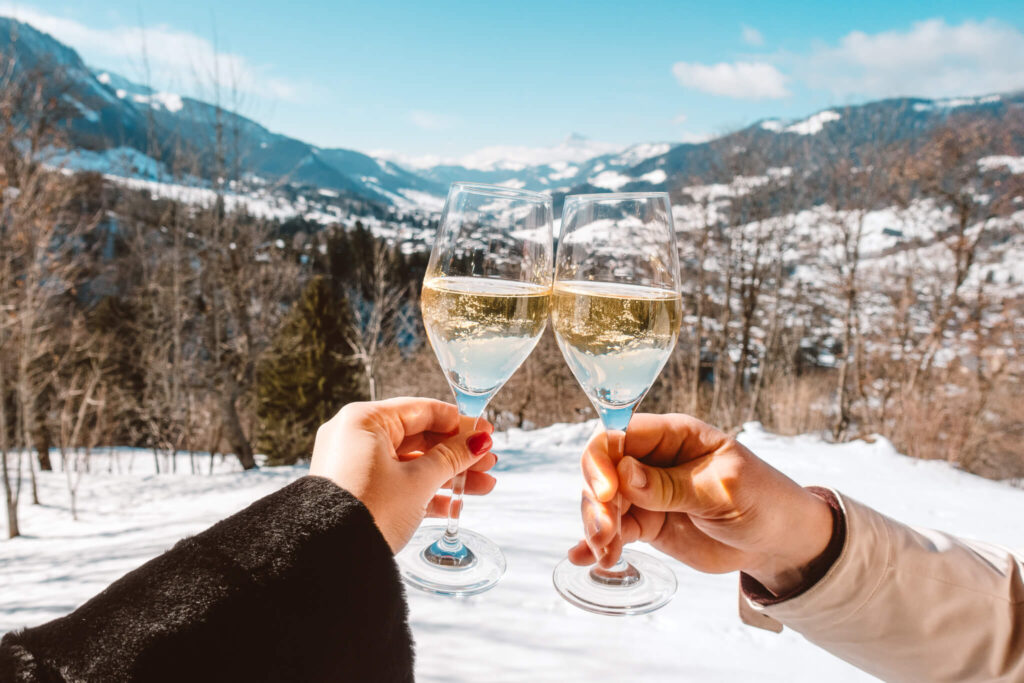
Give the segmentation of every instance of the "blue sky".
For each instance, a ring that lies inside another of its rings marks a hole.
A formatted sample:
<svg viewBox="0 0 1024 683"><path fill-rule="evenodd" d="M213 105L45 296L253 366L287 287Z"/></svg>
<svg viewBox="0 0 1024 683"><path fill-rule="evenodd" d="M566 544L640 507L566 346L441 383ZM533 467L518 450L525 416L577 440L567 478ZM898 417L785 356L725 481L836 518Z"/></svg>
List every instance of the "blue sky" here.
<svg viewBox="0 0 1024 683"><path fill-rule="evenodd" d="M209 96L212 65L219 64L223 80L237 83L239 110L275 130L322 145L452 158L494 145L551 146L572 133L615 144L696 139L768 117L796 118L828 106L897 95L954 96L1024 88L1024 2L909 2L865 0L856 3L788 2L542 2L376 2L228 0L209 2L117 0L39 0L0 3L0 12L32 22L78 50L89 64L143 79L142 44L146 47L151 82L158 89Z"/></svg>

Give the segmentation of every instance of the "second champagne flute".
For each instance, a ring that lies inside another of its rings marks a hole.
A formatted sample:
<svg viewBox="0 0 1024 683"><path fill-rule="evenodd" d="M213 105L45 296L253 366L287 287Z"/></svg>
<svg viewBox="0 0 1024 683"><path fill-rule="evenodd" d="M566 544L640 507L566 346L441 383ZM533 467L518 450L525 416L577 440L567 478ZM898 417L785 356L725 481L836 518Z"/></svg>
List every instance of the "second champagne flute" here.
<svg viewBox="0 0 1024 683"><path fill-rule="evenodd" d="M666 193L622 193L567 196L564 207L552 300L552 319L557 341L570 369L594 405L604 427L609 453L615 462L622 458L625 432L634 411L652 385L672 352L680 326L681 304L678 258L669 199ZM567 559L556 567L552 580L563 597L577 606L593 612L616 615L646 613L665 605L675 592L677 583L672 569L649 555L626 549L612 568L573 566ZM620 533L620 514L615 513L615 535ZM614 507L621 508L621 495L615 498Z"/></svg>
<svg viewBox="0 0 1024 683"><path fill-rule="evenodd" d="M423 320L429 339L462 414L479 419L490 400L534 349L545 327L548 318L552 270L552 199L544 194L473 183L454 183L449 192L427 268L421 298ZM505 571L506 561L499 547L483 535L458 527L466 476L464 472L453 479L447 524L421 527L397 558L404 580L415 588L446 595L473 595L493 587Z"/></svg>

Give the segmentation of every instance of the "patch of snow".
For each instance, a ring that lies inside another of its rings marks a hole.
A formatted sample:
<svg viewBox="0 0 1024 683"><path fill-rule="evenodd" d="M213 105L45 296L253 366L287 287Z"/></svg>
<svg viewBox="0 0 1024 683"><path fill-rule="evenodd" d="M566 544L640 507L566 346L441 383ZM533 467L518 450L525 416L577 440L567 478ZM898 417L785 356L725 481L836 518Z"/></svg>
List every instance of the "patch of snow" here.
<svg viewBox="0 0 1024 683"><path fill-rule="evenodd" d="M935 101L935 105L946 108L956 108L964 106L970 106L976 104L978 101L974 98L969 97L965 98L953 98Z"/></svg>
<svg viewBox="0 0 1024 683"><path fill-rule="evenodd" d="M165 165L133 148L127 147L118 147L101 151L93 151L81 149L56 151L46 155L46 163L51 166L72 171L88 171L117 176L136 176L153 179L169 179Z"/></svg>
<svg viewBox="0 0 1024 683"><path fill-rule="evenodd" d="M978 166L983 171L988 171L1000 168L1006 168L1010 173L1017 174L1024 173L1024 157L1014 157L1006 155L984 157L978 160Z"/></svg>
<svg viewBox="0 0 1024 683"><path fill-rule="evenodd" d="M589 178L588 182L594 186L615 191L632 181L630 177L622 174L616 171L609 170L602 172L595 176Z"/></svg>
<svg viewBox="0 0 1024 683"><path fill-rule="evenodd" d="M403 189L399 191L402 196L409 201L414 208L419 208L431 213L440 212L444 205L445 199L426 192L409 189Z"/></svg>
<svg viewBox="0 0 1024 683"><path fill-rule="evenodd" d="M146 105L158 110L162 108L171 113L175 113L181 110L184 106L182 98L177 94L161 92L157 92L150 95L140 94L136 94L132 95L132 100L136 103ZM118 90L118 97L124 97L120 94L124 91Z"/></svg>
<svg viewBox="0 0 1024 683"><path fill-rule="evenodd" d="M772 119L764 121L759 125L762 129L777 133L782 132L784 128L784 124L777 119Z"/></svg>
<svg viewBox="0 0 1024 683"><path fill-rule="evenodd" d="M552 180L561 180L571 178L575 176L580 172L578 167L566 164L561 164L557 165L553 164L554 167L563 166L562 170L555 171L549 174L548 178Z"/></svg>
<svg viewBox="0 0 1024 683"><path fill-rule="evenodd" d="M109 85L111 82L111 77L109 73L104 72L97 75L96 77L99 82L105 85Z"/></svg>
<svg viewBox="0 0 1024 683"><path fill-rule="evenodd" d="M785 128L786 133L787 132L803 135L811 135L816 134L821 131L826 123L833 122L841 119L840 113L830 110L826 110L819 112L804 120L793 124Z"/></svg>
<svg viewBox="0 0 1024 683"><path fill-rule="evenodd" d="M417 644L416 679L423 681L521 681L553 682L642 680L657 683L687 679L731 683L762 679L800 683L825 680L836 683L866 682L876 680L810 644L791 629L777 635L742 625L736 615L737 576L701 574L650 549L644 550L668 562L679 582L678 594L665 608L646 616L617 619L589 614L567 604L550 586L551 569L580 537L578 458L594 422L527 431L515 429L494 435L498 485L490 496L468 498L462 517L465 526L490 536L508 555L508 572L493 590L473 598L453 599L408 590L411 625ZM217 462L213 474L190 475L187 455L178 455L177 474L154 474L152 452L134 449L98 450L79 489L80 522L70 521L63 472L37 472L42 505L21 507L23 537L0 543L0 632L41 623L67 613L131 569L171 547L178 539L198 532L309 472L304 465L242 472L233 458ZM961 472L944 462L915 460L899 455L886 439L832 445L815 436L779 437L751 422L737 438L766 461L802 484L831 486L903 522L1015 547L1024 547L1024 528L1017 513L1024 505L1024 491ZM207 472L209 455L197 455L202 471Z"/></svg>
<svg viewBox="0 0 1024 683"><path fill-rule="evenodd" d="M633 166L653 157L662 155L666 153L671 149L671 145L667 143L639 143L628 148L622 153L613 159L612 163L619 165Z"/></svg>
<svg viewBox="0 0 1024 683"><path fill-rule="evenodd" d="M1001 101L1001 95L990 95L979 98L971 97L964 97L935 100L928 103L915 103L913 107L915 111L927 111L936 108L944 108L949 109L982 104L989 104Z"/></svg>
<svg viewBox="0 0 1024 683"><path fill-rule="evenodd" d="M654 184L661 184L665 182L667 178L667 173L661 169L657 169L655 170L640 176L640 180L642 180Z"/></svg>
<svg viewBox="0 0 1024 683"><path fill-rule="evenodd" d="M97 112L87 107L77 99L65 94L61 99L76 108L83 118L84 118L90 122L95 123L99 121L100 117Z"/></svg>
<svg viewBox="0 0 1024 683"><path fill-rule="evenodd" d="M116 92L116 96L120 99L124 99L127 95L128 94L126 90L122 89L117 89Z"/></svg>

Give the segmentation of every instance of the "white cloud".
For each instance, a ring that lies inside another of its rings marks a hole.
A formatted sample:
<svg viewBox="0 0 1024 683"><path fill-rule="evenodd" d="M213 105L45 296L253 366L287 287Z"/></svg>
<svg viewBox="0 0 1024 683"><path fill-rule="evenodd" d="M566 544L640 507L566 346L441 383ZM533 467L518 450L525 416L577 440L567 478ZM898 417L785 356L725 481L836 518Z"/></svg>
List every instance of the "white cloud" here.
<svg viewBox="0 0 1024 683"><path fill-rule="evenodd" d="M811 87L829 90L837 95L881 97L892 96L914 96L939 97L954 95L976 95L1024 88L1024 33L1012 26L995 20L976 21L968 20L958 25L949 25L942 19L936 18L914 23L908 30L893 30L870 34L855 30L843 37L837 45L818 45L811 54L797 57L793 71Z"/></svg>
<svg viewBox="0 0 1024 683"><path fill-rule="evenodd" d="M200 97L211 95L207 91L219 82L221 88L273 99L295 99L298 94L295 84L269 74L266 68L254 64L241 55L219 50L206 38L162 24L145 27L134 26L92 27L70 18L48 14L7 2L0 2L0 15L10 16L49 34L79 52L87 63L116 71L133 80L145 80L148 65L150 85L158 89L176 89L190 92Z"/></svg>
<svg viewBox="0 0 1024 683"><path fill-rule="evenodd" d="M409 120L415 126L424 130L442 130L451 127L452 123L451 117L423 110L412 110L409 114Z"/></svg>
<svg viewBox="0 0 1024 683"><path fill-rule="evenodd" d="M687 115L685 113L681 113L676 116L672 119L673 124L680 125L684 124L688 119Z"/></svg>
<svg viewBox="0 0 1024 683"><path fill-rule="evenodd" d="M683 86L716 95L746 99L772 99L786 97L789 93L785 86L787 78L773 65L762 62L739 62L708 65L697 63L679 62L673 65L672 70L678 82Z"/></svg>
<svg viewBox="0 0 1024 683"><path fill-rule="evenodd" d="M741 25L741 34L743 42L752 46L760 46L764 44L764 39L760 31L755 28L745 25Z"/></svg>

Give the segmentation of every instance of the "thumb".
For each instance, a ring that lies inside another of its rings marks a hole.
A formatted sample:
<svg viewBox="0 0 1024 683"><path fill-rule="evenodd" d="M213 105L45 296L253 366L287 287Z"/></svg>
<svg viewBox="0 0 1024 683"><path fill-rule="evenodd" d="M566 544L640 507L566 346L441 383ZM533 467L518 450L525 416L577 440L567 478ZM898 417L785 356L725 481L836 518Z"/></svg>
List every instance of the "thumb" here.
<svg viewBox="0 0 1024 683"><path fill-rule="evenodd" d="M631 456L626 456L618 463L619 488L623 496L634 505L652 511L692 512L697 500L692 481L693 461L669 468L652 467L641 463Z"/></svg>
<svg viewBox="0 0 1024 683"><path fill-rule="evenodd" d="M416 476L428 481L433 489L438 488L451 478L466 470L490 450L492 443L491 435L484 431L480 431L467 436L459 434L440 442L420 456L406 465L414 470Z"/></svg>

